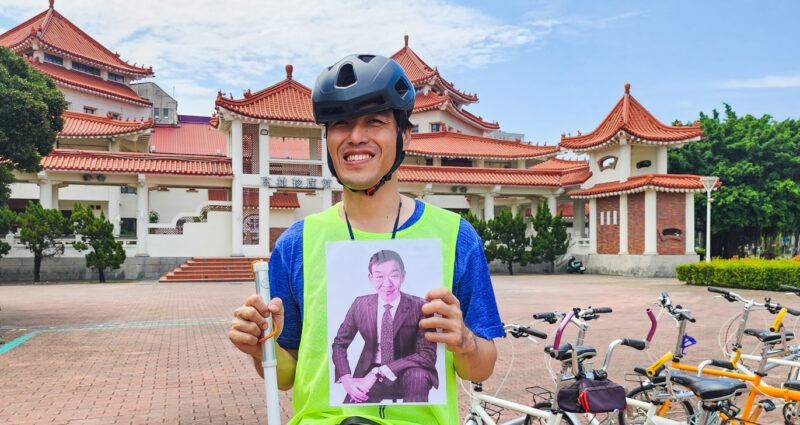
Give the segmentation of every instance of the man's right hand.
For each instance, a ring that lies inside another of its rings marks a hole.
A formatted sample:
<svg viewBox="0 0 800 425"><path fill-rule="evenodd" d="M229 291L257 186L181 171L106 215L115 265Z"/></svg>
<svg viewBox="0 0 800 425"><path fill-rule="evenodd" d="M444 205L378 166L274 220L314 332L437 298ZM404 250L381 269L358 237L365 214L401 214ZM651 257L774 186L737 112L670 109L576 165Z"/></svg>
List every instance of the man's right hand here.
<svg viewBox="0 0 800 425"><path fill-rule="evenodd" d="M353 378L350 374L342 376L340 380L345 390L349 395L353 401L358 403L366 401L368 398L368 393L378 378L373 374L371 373L362 378Z"/></svg>
<svg viewBox="0 0 800 425"><path fill-rule="evenodd" d="M267 317L271 314L274 319L277 328L276 339L280 336L282 330L284 318L284 312L281 298L273 298L267 305L263 300L261 296L253 294L245 301L243 306L239 307L234 313L234 317L230 325L229 338L234 345L240 350L258 359L261 359L261 350L258 340L260 338L262 331L266 331L268 327Z"/></svg>

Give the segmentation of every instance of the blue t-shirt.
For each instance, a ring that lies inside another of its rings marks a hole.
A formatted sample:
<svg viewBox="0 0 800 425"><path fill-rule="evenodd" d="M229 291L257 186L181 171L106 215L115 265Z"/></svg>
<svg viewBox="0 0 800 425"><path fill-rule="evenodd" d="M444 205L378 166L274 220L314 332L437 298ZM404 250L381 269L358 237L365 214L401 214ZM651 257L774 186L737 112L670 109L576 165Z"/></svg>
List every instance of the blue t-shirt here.
<svg viewBox="0 0 800 425"><path fill-rule="evenodd" d="M486 339L491 339L505 335L500 320L481 239L471 225L462 218L460 222L456 246L452 291L459 300L465 323L477 335ZM298 349L302 333L304 276L303 271L303 229L304 221L300 220L284 231L277 241L269 261L269 273L271 296L281 298L284 306L284 326L278 342L281 347L288 349ZM425 207L423 202L415 199L415 209L411 216L398 230L402 230L415 224L421 217Z"/></svg>

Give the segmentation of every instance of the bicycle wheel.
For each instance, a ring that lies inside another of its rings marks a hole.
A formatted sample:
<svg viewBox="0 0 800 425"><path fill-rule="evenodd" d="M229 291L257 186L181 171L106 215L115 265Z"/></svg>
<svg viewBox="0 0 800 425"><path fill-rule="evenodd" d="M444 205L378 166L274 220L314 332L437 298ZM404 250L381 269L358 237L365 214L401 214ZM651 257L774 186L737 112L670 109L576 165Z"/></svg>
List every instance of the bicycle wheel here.
<svg viewBox="0 0 800 425"><path fill-rule="evenodd" d="M662 417L681 422L689 422L691 417L695 413L692 404L687 400L682 400L678 401L672 401L668 406L668 410ZM629 406L625 411L619 413L619 425L640 425L646 423L646 412ZM654 403L655 399L654 394L655 390L653 386L648 384L644 384L630 391L626 397L650 403Z"/></svg>
<svg viewBox="0 0 800 425"><path fill-rule="evenodd" d="M547 420L537 417L529 415L527 414L523 425L547 425ZM544 401L542 402L536 403L533 407L537 409L546 411L552 409L552 402L548 401ZM565 425L580 425L582 424L573 422L572 418L566 414L562 414L562 416L560 424Z"/></svg>
<svg viewBox="0 0 800 425"><path fill-rule="evenodd" d="M782 410L785 425L800 425L800 418L798 410L798 402L790 401L785 404Z"/></svg>

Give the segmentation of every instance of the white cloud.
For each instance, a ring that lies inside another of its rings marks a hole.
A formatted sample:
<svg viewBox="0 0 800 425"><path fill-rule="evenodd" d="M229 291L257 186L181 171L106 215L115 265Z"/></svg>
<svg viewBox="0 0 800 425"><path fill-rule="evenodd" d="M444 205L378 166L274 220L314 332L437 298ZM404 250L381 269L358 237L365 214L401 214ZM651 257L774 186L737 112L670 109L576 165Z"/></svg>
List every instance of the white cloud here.
<svg viewBox="0 0 800 425"><path fill-rule="evenodd" d="M776 76L772 75L759 78L734 80L728 80L718 85L722 88L730 89L755 88L789 88L800 87L800 75Z"/></svg>

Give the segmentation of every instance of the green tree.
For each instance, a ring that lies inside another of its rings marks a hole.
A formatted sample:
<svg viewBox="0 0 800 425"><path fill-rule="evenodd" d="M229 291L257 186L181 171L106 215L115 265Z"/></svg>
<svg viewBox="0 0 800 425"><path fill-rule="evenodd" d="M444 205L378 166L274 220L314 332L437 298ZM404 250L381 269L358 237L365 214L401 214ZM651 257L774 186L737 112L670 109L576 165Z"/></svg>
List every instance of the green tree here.
<svg viewBox="0 0 800 425"><path fill-rule="evenodd" d="M63 120L60 116L67 106L63 95L57 88L53 80L4 47L0 46L0 156L5 162L0 161L0 205L6 204L9 193L8 185L13 181L12 169L30 172L35 172L41 170L40 159L51 152L55 144L57 133L63 129Z"/></svg>
<svg viewBox="0 0 800 425"><path fill-rule="evenodd" d="M470 211L461 214L464 219L469 223L470 223L485 245L492 238L486 221L479 218Z"/></svg>
<svg viewBox="0 0 800 425"><path fill-rule="evenodd" d="M526 234L526 229L527 225L524 216L520 214L514 216L510 210L503 210L498 216L493 219L488 221L487 225L490 235L490 239L485 249L487 260L499 259L502 263L506 264L510 275L513 275L513 263L519 263L522 267L534 260L536 256L532 249L530 238Z"/></svg>
<svg viewBox="0 0 800 425"><path fill-rule="evenodd" d="M38 203L29 202L25 211L17 215L16 219L19 229L21 242L34 254L34 281L38 282L40 278L40 270L42 258L53 257L63 254L64 250L64 244L57 240L69 233L70 227L68 219L64 218L60 211L55 209L45 209Z"/></svg>
<svg viewBox="0 0 800 425"><path fill-rule="evenodd" d="M77 251L84 251L91 247L92 251L85 255L87 267L98 270L100 283L105 282L104 269L118 269L125 260L126 256L122 243L115 240L113 233L113 225L107 220L102 212L97 218L90 208L84 208L76 202L70 219L76 234L81 235L81 240L72 244Z"/></svg>
<svg viewBox="0 0 800 425"><path fill-rule="evenodd" d="M544 203L539 203L535 216L531 218L535 234L532 239L534 248L539 254L541 261L550 263L550 272L555 271L555 260L560 256L566 253L569 245L569 238L566 225L560 212L554 217L551 213L549 207Z"/></svg>
<svg viewBox="0 0 800 425"><path fill-rule="evenodd" d="M755 245L782 235L800 236L800 120L788 119L777 123L769 114L759 118L749 115L738 117L730 105L725 104L724 115L714 110L710 116L700 113L700 123L706 138L669 152L669 169L671 173L681 173L719 176L723 186L712 194L715 201L712 205L712 256L730 257L741 254L745 244ZM697 195L695 205L698 230L705 231L705 194Z"/></svg>
<svg viewBox="0 0 800 425"><path fill-rule="evenodd" d="M13 227L16 219L14 212L10 210L7 206L2 206L0 209L0 259L10 251L10 245L4 241L4 238Z"/></svg>

